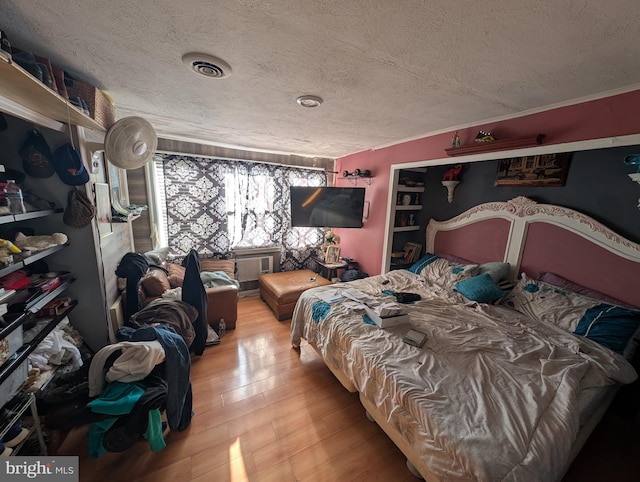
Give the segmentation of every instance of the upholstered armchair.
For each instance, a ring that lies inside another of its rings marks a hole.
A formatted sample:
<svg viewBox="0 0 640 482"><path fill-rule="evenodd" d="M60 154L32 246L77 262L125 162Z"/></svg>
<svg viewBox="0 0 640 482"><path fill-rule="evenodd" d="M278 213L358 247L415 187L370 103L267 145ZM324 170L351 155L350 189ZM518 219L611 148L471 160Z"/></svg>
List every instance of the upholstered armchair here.
<svg viewBox="0 0 640 482"><path fill-rule="evenodd" d="M223 286L206 287L205 291L207 295L207 323L218 332L219 320L224 317L227 329L234 329L237 321L238 287L234 285L221 285ZM141 281L139 293L141 305L145 306L168 290L182 286L184 278L185 268L180 265L172 263L167 263L166 268L169 272L168 276L163 270L150 268ZM235 279L235 259L200 259L201 267L201 272L209 272L222 271L228 275L231 279Z"/></svg>

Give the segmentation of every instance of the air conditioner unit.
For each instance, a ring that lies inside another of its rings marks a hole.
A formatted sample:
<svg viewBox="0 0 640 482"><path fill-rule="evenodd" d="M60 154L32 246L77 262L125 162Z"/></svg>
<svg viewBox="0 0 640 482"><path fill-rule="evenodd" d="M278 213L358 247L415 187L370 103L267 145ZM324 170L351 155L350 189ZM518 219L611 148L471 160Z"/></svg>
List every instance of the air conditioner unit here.
<svg viewBox="0 0 640 482"><path fill-rule="evenodd" d="M255 256L257 257L238 258L236 259L237 271L237 278L239 282L256 281L261 274L269 273L273 273L273 256Z"/></svg>

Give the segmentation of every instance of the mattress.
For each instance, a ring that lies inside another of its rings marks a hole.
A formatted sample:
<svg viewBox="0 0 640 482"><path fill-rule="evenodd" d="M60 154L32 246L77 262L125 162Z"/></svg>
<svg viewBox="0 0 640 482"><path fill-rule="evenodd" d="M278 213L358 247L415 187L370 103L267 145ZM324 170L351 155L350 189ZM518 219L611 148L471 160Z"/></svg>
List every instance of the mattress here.
<svg viewBox="0 0 640 482"><path fill-rule="evenodd" d="M303 338L317 349L327 363L342 372L366 400L376 407L390 425L403 435L435 477L441 480L558 480L564 471L582 422L611 389L635 379L635 371L623 357L550 324L537 322L505 307L461 301L459 296L450 296L409 271L399 270L357 281L308 290L300 297L292 318L291 341L297 347ZM396 292L420 293L421 300L412 306L409 323L385 329L373 325L349 299L339 299L341 290L348 286L375 297L384 297ZM411 328L427 333L427 341L421 349L403 343L402 336Z"/></svg>

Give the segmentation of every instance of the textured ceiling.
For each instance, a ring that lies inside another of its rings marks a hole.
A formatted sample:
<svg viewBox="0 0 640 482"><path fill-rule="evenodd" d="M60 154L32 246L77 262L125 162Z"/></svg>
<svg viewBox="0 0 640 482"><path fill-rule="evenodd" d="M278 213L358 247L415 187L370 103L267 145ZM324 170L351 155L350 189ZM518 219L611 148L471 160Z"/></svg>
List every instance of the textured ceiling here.
<svg viewBox="0 0 640 482"><path fill-rule="evenodd" d="M523 1L377 0L284 0L192 1L158 0L1 0L0 5L0 29L6 30L13 45L47 57L83 80L93 82L113 97L118 118L135 114L150 119L161 137L313 156L334 157L386 145L439 130L640 84L639 0ZM215 55L232 65L232 76L216 80L198 76L181 64L182 55L194 51ZM304 109L294 101L301 94L314 94L325 98L320 108Z"/></svg>

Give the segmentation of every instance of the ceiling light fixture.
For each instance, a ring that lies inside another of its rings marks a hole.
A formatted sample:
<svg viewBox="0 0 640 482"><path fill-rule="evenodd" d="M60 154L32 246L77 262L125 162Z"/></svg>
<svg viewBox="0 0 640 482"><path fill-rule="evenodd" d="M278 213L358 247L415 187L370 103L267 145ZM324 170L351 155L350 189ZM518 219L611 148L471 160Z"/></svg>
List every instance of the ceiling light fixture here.
<svg viewBox="0 0 640 482"><path fill-rule="evenodd" d="M185 65L191 70L197 74L216 79L224 78L230 76L232 70L229 64L219 58L206 54L193 52L183 55L182 60Z"/></svg>
<svg viewBox="0 0 640 482"><path fill-rule="evenodd" d="M304 107L311 108L316 107L323 103L323 99L321 97L312 95L303 95L297 98L297 103Z"/></svg>

